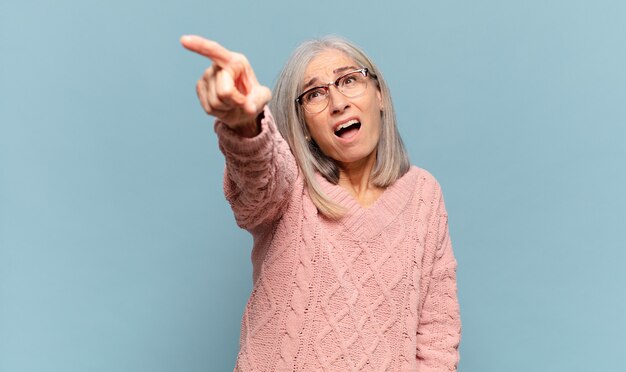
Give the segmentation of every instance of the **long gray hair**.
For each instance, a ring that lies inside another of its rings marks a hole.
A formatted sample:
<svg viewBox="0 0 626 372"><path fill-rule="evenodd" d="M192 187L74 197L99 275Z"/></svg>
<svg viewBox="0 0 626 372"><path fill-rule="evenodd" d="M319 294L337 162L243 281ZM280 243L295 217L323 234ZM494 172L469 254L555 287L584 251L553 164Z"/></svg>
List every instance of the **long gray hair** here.
<svg viewBox="0 0 626 372"><path fill-rule="evenodd" d="M330 183L337 184L339 180L339 168L334 160L323 154L315 142L307 140L308 132L302 109L295 103L295 99L301 92L305 71L308 65L319 53L330 49L339 50L355 61L360 66L369 70L371 76L382 96L381 131L378 145L376 162L371 175L372 184L379 187L387 187L397 180L409 170L410 164L404 145L397 129L395 113L389 89L379 70L364 52L354 44L342 38L334 36L328 36L321 39L306 41L295 50L284 67L275 86L270 106L281 134L288 143L303 174L308 192L313 202L321 213L330 218L339 218L345 212L343 208L331 200L323 191L315 177L315 172L320 172Z"/></svg>

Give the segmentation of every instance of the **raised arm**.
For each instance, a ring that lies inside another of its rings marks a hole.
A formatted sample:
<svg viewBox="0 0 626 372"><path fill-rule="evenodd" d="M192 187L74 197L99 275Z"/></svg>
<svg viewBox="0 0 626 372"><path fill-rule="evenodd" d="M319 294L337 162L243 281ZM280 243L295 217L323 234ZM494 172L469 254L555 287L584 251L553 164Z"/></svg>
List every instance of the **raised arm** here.
<svg viewBox="0 0 626 372"><path fill-rule="evenodd" d="M271 97L270 89L259 84L247 59L243 54L232 52L215 42L198 36L183 36L180 41L184 47L210 59L214 63L204 73L197 83L197 92L201 105L207 113L217 118L215 129L218 135L220 150L225 154L226 166L224 185L225 195L232 208L239 226L252 231L256 226L274 221L281 216L297 174L297 166L288 145L281 136L266 105Z"/></svg>

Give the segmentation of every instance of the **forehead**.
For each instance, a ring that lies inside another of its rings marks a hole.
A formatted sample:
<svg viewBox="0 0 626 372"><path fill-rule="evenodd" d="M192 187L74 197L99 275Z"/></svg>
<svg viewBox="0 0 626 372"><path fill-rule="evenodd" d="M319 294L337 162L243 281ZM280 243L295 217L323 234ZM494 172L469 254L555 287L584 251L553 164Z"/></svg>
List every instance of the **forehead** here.
<svg viewBox="0 0 626 372"><path fill-rule="evenodd" d="M346 54L344 52L334 49L329 49L323 51L314 57L308 65L305 71L303 81L307 82L313 79L318 79L324 81L331 81L336 74L335 70L339 68L350 66L357 67L356 62Z"/></svg>

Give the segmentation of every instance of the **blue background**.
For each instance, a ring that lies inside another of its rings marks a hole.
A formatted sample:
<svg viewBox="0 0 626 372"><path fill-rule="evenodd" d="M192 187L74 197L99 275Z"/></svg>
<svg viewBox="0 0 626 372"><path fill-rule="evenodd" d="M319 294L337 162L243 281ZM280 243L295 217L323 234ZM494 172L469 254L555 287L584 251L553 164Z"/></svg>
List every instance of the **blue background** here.
<svg viewBox="0 0 626 372"><path fill-rule="evenodd" d="M524 1L306 2L182 1L163 3L148 1L22 1L0 2L0 372L61 371L232 371L237 351L240 319L251 286L250 237L237 227L222 194L223 159L217 148L212 123L197 103L194 85L209 62L184 50L177 42L181 34L203 34L249 56L260 81L271 87L291 51L302 40L331 33L351 38L373 57L390 83L402 133L414 163L433 172L444 188L459 269L458 282L463 324L460 371L625 371L626 327L626 194L626 4L622 1Z"/></svg>

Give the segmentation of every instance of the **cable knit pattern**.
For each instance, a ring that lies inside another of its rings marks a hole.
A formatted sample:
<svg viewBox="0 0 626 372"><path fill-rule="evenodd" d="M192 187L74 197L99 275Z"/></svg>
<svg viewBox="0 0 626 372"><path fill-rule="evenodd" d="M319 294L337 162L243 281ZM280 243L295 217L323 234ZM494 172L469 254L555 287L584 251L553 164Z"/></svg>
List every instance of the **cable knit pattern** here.
<svg viewBox="0 0 626 372"><path fill-rule="evenodd" d="M235 371L455 371L459 359L460 319L456 288L456 263L448 235L447 216L439 184L427 171L415 167L392 185L368 208L362 208L347 191L318 175L318 180L329 197L346 208L346 213L340 220L330 220L319 214L307 193L304 182L288 146L277 131L271 114L266 107L260 134L253 138L242 138L218 121L215 127L226 162L224 188L238 224L252 233L254 240L252 255L254 285L242 319L240 346Z"/></svg>

